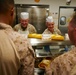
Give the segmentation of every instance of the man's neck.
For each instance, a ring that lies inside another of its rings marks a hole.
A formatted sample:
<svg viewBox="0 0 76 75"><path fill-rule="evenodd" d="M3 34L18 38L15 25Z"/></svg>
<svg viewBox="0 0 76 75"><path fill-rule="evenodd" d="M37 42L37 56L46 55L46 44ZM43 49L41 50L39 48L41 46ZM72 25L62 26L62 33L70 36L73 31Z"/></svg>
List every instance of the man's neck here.
<svg viewBox="0 0 76 75"><path fill-rule="evenodd" d="M8 18L6 16L2 15L0 15L0 22L3 23L9 24L8 19L7 21Z"/></svg>
<svg viewBox="0 0 76 75"><path fill-rule="evenodd" d="M22 30L25 31L27 27L22 27L21 25Z"/></svg>

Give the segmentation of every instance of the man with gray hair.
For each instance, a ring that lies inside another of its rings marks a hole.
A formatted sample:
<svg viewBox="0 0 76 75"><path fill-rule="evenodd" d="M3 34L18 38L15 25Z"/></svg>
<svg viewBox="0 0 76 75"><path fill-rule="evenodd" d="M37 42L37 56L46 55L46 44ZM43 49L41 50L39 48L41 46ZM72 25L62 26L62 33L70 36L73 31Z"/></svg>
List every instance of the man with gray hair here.
<svg viewBox="0 0 76 75"><path fill-rule="evenodd" d="M19 33L23 34L36 33L37 32L34 26L30 24L29 23L29 13L27 12L21 12L20 15L20 23L16 25L15 24L14 30L19 32Z"/></svg>
<svg viewBox="0 0 76 75"><path fill-rule="evenodd" d="M56 27L55 28L53 17L52 16L48 16L46 19L46 23L47 29L44 30L43 34L61 34L60 30Z"/></svg>

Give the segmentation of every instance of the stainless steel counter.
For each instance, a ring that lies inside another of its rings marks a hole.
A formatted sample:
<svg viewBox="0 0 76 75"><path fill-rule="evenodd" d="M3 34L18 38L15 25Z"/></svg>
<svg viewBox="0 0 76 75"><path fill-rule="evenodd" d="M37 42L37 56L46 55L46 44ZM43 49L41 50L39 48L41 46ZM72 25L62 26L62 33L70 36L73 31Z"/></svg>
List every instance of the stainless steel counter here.
<svg viewBox="0 0 76 75"><path fill-rule="evenodd" d="M45 40L39 39L29 38L29 40L32 46L36 48L34 48L35 52L35 59L36 57L35 64L35 68L38 68L38 65L41 61L42 60L45 58L54 58L60 55L65 52L66 52L65 48L66 44L68 46L72 45L72 44L69 40L59 41L49 40ZM39 69L35 69L35 74L33 75L45 75L45 71ZM47 45L49 45L50 50L45 49L46 44ZM69 51L69 46L68 48ZM64 44L64 48L63 46ZM50 48L50 46L51 46L51 47ZM41 47L42 47L42 48L41 49Z"/></svg>
<svg viewBox="0 0 76 75"><path fill-rule="evenodd" d="M29 40L32 46L38 46L51 45L72 45L72 44L69 40L59 41L50 40L46 40L38 39L30 38Z"/></svg>

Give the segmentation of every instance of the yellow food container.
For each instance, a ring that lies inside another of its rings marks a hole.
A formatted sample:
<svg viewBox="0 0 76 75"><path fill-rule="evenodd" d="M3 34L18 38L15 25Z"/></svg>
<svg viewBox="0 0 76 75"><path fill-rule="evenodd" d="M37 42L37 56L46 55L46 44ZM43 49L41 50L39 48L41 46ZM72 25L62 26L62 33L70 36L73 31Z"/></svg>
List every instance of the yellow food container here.
<svg viewBox="0 0 76 75"><path fill-rule="evenodd" d="M52 40L60 40L60 41L64 40L64 36L63 36L56 34L52 34L51 37Z"/></svg>
<svg viewBox="0 0 76 75"><path fill-rule="evenodd" d="M28 38L34 38L41 39L42 38L42 34L30 34L29 33Z"/></svg>
<svg viewBox="0 0 76 75"><path fill-rule="evenodd" d="M42 34L36 34L35 38L40 39L42 39Z"/></svg>

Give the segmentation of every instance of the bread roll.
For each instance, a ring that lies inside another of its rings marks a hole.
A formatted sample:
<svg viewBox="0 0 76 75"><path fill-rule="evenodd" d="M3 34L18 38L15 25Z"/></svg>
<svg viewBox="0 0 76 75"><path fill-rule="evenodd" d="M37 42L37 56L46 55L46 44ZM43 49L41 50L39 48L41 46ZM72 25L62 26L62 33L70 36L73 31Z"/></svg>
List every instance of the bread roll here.
<svg viewBox="0 0 76 75"><path fill-rule="evenodd" d="M39 68L45 69L45 67L49 67L51 62L50 60L44 59L43 59L38 66L39 66Z"/></svg>

